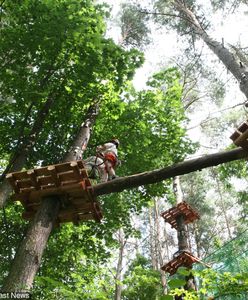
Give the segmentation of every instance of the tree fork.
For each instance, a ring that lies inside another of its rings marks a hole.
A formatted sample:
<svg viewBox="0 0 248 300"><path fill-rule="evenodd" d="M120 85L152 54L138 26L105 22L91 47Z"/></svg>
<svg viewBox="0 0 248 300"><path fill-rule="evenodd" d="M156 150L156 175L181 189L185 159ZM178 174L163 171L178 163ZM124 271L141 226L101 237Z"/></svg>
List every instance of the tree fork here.
<svg viewBox="0 0 248 300"><path fill-rule="evenodd" d="M113 193L116 192L120 192L126 189L129 189L144 185L157 183L170 178L181 175L197 171L202 169L236 160L243 159L248 157L248 152L241 148L237 148L233 150L225 151L203 156L202 157L181 162L168 167L155 170L118 178L112 181L107 182L98 184L94 186L94 192L96 196Z"/></svg>

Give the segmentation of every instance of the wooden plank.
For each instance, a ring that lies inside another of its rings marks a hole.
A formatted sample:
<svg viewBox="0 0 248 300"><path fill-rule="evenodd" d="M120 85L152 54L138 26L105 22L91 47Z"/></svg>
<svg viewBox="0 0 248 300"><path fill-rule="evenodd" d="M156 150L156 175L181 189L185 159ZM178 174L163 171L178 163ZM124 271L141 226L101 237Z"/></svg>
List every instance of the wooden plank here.
<svg viewBox="0 0 248 300"><path fill-rule="evenodd" d="M61 173L69 171L71 169L70 164L75 161L71 161L69 162L64 163L53 165L56 167L57 173Z"/></svg>
<svg viewBox="0 0 248 300"><path fill-rule="evenodd" d="M242 133L244 133L248 128L248 123L246 122L242 123L238 128L238 131Z"/></svg>
<svg viewBox="0 0 248 300"><path fill-rule="evenodd" d="M59 215L60 218L67 215L76 214L92 214L93 210L93 209L91 206L90 208L88 207L83 208L83 207L78 208L72 207L67 207L65 208L60 210Z"/></svg>
<svg viewBox="0 0 248 300"><path fill-rule="evenodd" d="M68 186L50 187L52 188L36 191L37 190L33 191L30 195L30 198L38 198L47 196L52 195L64 195L62 194L67 193L70 195L74 193L78 193L76 194L83 197L86 193L82 188L82 187L81 183L76 183Z"/></svg>
<svg viewBox="0 0 248 300"><path fill-rule="evenodd" d="M37 211L41 204L40 200L39 202L31 202L33 203L28 202L26 205L26 211L33 210L33 211Z"/></svg>
<svg viewBox="0 0 248 300"><path fill-rule="evenodd" d="M35 191L35 189L32 185L31 187L23 188L20 189L20 193L18 195L22 194L22 193L26 194L30 194L31 192Z"/></svg>
<svg viewBox="0 0 248 300"><path fill-rule="evenodd" d="M57 187L61 185L61 182L57 174L56 167L54 166L48 166L48 168L47 168L49 172L53 182L54 182L55 186Z"/></svg>
<svg viewBox="0 0 248 300"><path fill-rule="evenodd" d="M35 168L36 174L36 176L49 176L50 174L49 170L48 169L49 166L45 166L47 167L43 167Z"/></svg>
<svg viewBox="0 0 248 300"><path fill-rule="evenodd" d="M82 190L75 190L71 191L71 190L67 192L69 193L70 197L75 198L79 198L83 200L81 201L85 201L90 202L91 200L88 196L87 192L81 189Z"/></svg>
<svg viewBox="0 0 248 300"><path fill-rule="evenodd" d="M79 161L76 161L79 168L81 169L85 169L85 166L83 161L81 160L77 160Z"/></svg>
<svg viewBox="0 0 248 300"><path fill-rule="evenodd" d="M90 202L86 201L82 198L71 198L70 201L71 204L76 207L88 207L90 210L93 206L91 200Z"/></svg>
<svg viewBox="0 0 248 300"><path fill-rule="evenodd" d="M231 141L232 140L234 141L242 134L240 132L236 131L230 136Z"/></svg>
<svg viewBox="0 0 248 300"><path fill-rule="evenodd" d="M59 178L61 182L71 181L75 181L76 182L81 181L76 177L75 176L72 170L67 170L69 171L58 173L57 173Z"/></svg>
<svg viewBox="0 0 248 300"><path fill-rule="evenodd" d="M26 171L17 171L19 172L8 173L11 175L12 173L13 178L16 180L21 180L27 178L29 178L29 176Z"/></svg>
<svg viewBox="0 0 248 300"><path fill-rule="evenodd" d="M71 169L75 179L78 179L76 180L80 181L84 179L81 174L81 171L77 163L78 162L71 162L70 165Z"/></svg>
<svg viewBox="0 0 248 300"><path fill-rule="evenodd" d="M35 170L28 170L27 173L27 175L29 175L31 183L35 188L36 190L40 189L40 184L38 183L36 175Z"/></svg>
<svg viewBox="0 0 248 300"><path fill-rule="evenodd" d="M234 144L240 146L241 146L242 143L245 143L245 139L246 141L248 137L248 130L246 131L235 140L234 139Z"/></svg>
<svg viewBox="0 0 248 300"><path fill-rule="evenodd" d="M29 179L21 180L16 180L15 183L17 187L21 190L21 189L25 189L33 187L32 184L30 177Z"/></svg>
<svg viewBox="0 0 248 300"><path fill-rule="evenodd" d="M78 219L81 221L93 220L94 218L92 214L78 214Z"/></svg>
<svg viewBox="0 0 248 300"><path fill-rule="evenodd" d="M73 222L75 220L75 216L74 213L69 213L71 214L67 213L69 214L63 214L59 215L58 219L60 223L67 222ZM77 219L80 221L85 221L94 219L92 215L93 214L77 214Z"/></svg>
<svg viewBox="0 0 248 300"><path fill-rule="evenodd" d="M72 162L64 162L66 163L63 163L42 167L35 169L37 171L37 175L40 176L44 175L46 176L50 174L49 171L50 167L55 167L57 173L61 173L66 172L70 170L70 165ZM77 161L77 164L81 167L79 168L84 168L83 162L81 161ZM73 160L73 164L74 162Z"/></svg>

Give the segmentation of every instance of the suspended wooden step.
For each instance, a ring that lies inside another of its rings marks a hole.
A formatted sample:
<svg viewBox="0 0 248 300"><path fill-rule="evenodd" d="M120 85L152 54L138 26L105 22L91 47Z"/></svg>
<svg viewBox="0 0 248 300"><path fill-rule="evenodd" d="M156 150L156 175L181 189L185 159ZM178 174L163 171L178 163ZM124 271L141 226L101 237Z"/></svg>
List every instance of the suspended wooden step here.
<svg viewBox="0 0 248 300"><path fill-rule="evenodd" d="M171 275L175 274L178 268L181 267L191 268L193 264L193 263L200 262L201 262L200 259L192 255L190 252L186 251L182 251L179 255L175 257L169 262L161 268L164 271L170 274Z"/></svg>
<svg viewBox="0 0 248 300"><path fill-rule="evenodd" d="M248 121L242 123L235 131L230 137L235 145L238 146L242 147L243 149L248 150Z"/></svg>
<svg viewBox="0 0 248 300"><path fill-rule="evenodd" d="M177 224L176 219L179 215L183 215L184 217L184 223L187 224L191 223L200 218L199 214L187 203L184 201L182 202L181 202L176 206L160 214L165 220L165 222L168 222L171 226L173 228L177 229Z"/></svg>
<svg viewBox="0 0 248 300"><path fill-rule="evenodd" d="M101 209L94 195L92 186L82 161L73 161L39 168L20 172L8 173L6 177L13 188L15 193L13 200L21 202L25 210L23 213L23 218L27 220L31 220L40 206L43 197L52 196L59 196L61 203L61 207L58 215L57 224L68 222L72 222L77 225L79 222L93 219L97 221L100 221L102 217Z"/></svg>

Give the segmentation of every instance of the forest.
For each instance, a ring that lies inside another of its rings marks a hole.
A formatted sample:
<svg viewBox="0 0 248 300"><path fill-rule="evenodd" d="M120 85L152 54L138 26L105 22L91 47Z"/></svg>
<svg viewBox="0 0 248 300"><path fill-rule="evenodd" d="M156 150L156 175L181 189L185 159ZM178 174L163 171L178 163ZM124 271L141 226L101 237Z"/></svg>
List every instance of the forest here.
<svg viewBox="0 0 248 300"><path fill-rule="evenodd" d="M248 105L248 0L125 0L121 1L101 0L0 0L0 246L0 299L145 300L243 300L248 299L248 180L248 123L247 119ZM118 157L114 163L97 150L107 143L118 147Z"/></svg>

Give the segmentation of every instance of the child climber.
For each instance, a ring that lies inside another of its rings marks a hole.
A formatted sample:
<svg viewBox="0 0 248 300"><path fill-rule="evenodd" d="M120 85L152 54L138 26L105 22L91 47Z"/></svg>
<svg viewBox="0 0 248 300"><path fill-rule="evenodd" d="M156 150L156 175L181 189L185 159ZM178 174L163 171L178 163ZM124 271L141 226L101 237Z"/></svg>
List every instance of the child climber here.
<svg viewBox="0 0 248 300"><path fill-rule="evenodd" d="M103 159L104 163L104 172L101 173L101 182L105 182L116 178L115 169L118 163L117 149L119 145L119 140L117 139L113 139L101 145L96 148L97 153L97 157L98 156Z"/></svg>

